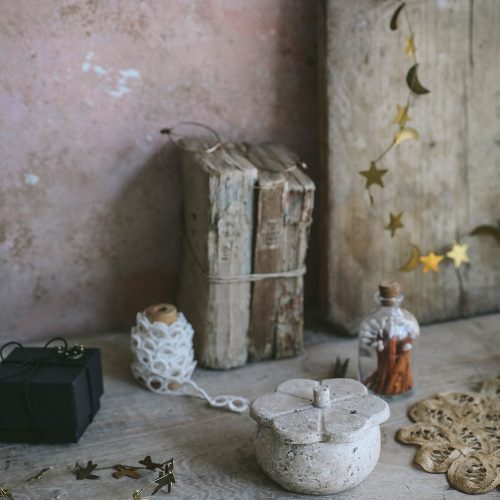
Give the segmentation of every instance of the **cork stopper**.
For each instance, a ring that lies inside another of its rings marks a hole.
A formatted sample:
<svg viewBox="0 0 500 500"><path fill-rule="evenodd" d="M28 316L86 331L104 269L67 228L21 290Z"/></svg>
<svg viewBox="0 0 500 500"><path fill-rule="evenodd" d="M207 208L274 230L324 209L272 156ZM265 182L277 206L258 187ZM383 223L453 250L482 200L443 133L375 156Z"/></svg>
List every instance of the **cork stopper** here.
<svg viewBox="0 0 500 500"><path fill-rule="evenodd" d="M379 291L382 305L388 305L392 304L394 299L400 296L402 291L401 286L398 281L392 280L383 280L379 285Z"/></svg>
<svg viewBox="0 0 500 500"><path fill-rule="evenodd" d="M177 311L176 307L171 304L164 303L162 304L158 304L152 305L146 308L145 313L150 322L162 322L168 325L173 324L177 319Z"/></svg>
<svg viewBox="0 0 500 500"><path fill-rule="evenodd" d="M394 280L383 280L379 285L379 290L381 298L393 298L398 297L401 293L401 288L400 283Z"/></svg>

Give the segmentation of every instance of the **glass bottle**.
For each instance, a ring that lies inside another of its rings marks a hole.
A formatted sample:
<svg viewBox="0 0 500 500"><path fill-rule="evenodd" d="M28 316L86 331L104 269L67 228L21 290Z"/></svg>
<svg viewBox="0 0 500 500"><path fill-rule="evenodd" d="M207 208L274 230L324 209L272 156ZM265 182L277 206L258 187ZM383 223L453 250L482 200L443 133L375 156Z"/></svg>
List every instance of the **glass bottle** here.
<svg viewBox="0 0 500 500"><path fill-rule="evenodd" d="M414 389L415 364L415 341L420 332L419 324L414 316L408 311L400 307L404 297L398 282L394 281L384 281L379 286L379 290L375 295L375 300L379 307L361 320L358 331L359 339L359 379L370 391L387 399L391 399L412 393Z"/></svg>

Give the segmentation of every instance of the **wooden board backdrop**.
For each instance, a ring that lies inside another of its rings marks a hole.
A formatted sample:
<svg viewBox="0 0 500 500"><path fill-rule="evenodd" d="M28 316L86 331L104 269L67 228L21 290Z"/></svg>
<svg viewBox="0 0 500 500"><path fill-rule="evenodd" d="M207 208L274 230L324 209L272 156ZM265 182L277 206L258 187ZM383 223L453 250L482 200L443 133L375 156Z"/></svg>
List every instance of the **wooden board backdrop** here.
<svg viewBox="0 0 500 500"><path fill-rule="evenodd" d="M421 269L404 274L397 271L408 257L411 243L417 244L423 253L433 250L441 252L449 248L458 234L466 234L479 224L496 224L500 217L500 28L500 2L496 0L431 0L407 2L406 8L415 34L420 80L432 93L419 97L410 112L412 120L407 124L420 132L420 141L406 141L388 155L378 167L390 169L383 179L386 188L374 187L375 209L384 220L379 219L370 207L364 181L357 171L368 169L370 162L387 146L396 130L393 120L397 103L404 104L407 96L406 74L412 63L404 52L406 28L402 17L399 31L389 30L389 20L399 2L372 0L327 0L321 4L320 21L324 123L322 132L323 178L320 195L324 259L322 290L327 317L331 321L350 328L360 315L371 308L373 294L379 281L386 277L397 277L406 289L406 304L423 323L500 309L500 248L492 237L463 237L461 241L469 243L470 268L462 268L463 292L461 308L459 281L451 261L441 263L441 272L423 274ZM381 223L387 223L389 212L403 212L404 227L392 239Z"/></svg>

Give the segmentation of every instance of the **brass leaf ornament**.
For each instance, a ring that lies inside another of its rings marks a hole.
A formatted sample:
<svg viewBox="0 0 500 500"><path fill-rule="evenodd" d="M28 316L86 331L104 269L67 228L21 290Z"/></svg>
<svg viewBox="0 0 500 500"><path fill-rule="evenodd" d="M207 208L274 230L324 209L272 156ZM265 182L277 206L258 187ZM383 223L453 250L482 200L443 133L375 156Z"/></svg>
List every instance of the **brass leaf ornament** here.
<svg viewBox="0 0 500 500"><path fill-rule="evenodd" d="M165 465L165 471L160 471L158 478L154 481L157 485L152 494L153 496L164 487L166 486L169 494L171 492L172 484L175 483L175 480L173 472L173 468L174 464L173 459L170 459Z"/></svg>
<svg viewBox="0 0 500 500"><path fill-rule="evenodd" d="M390 22L390 29L393 30L397 30L398 28L398 22L399 16L401 12L405 6L404 2L397 7L392 16Z"/></svg>
<svg viewBox="0 0 500 500"><path fill-rule="evenodd" d="M128 466L125 466L118 464L113 467L117 470L111 475L117 479L119 479L123 477L128 477L134 479L139 479L141 475L137 472L137 468Z"/></svg>
<svg viewBox="0 0 500 500"><path fill-rule="evenodd" d="M80 466L77 462L75 466L74 472L76 476L77 480L87 480L85 479L93 480L100 478L92 472L97 468L97 464L93 464L92 461L88 461L86 467Z"/></svg>
<svg viewBox="0 0 500 500"><path fill-rule="evenodd" d="M390 219L389 223L385 226L385 229L390 231L391 233L391 237L394 237L395 233L396 233L397 229L401 228L405 227L404 226L401 221L402 216L404 212L400 212L400 213L396 215L391 212L390 215Z"/></svg>
<svg viewBox="0 0 500 500"><path fill-rule="evenodd" d="M416 63L408 71L406 79L408 86L412 92L418 95L426 94L431 92L421 84L418 75L418 63Z"/></svg>
<svg viewBox="0 0 500 500"><path fill-rule="evenodd" d="M146 467L146 469L151 470L161 469L162 465L158 463L153 462L151 458L152 457L148 455L142 460L138 461L138 463Z"/></svg>

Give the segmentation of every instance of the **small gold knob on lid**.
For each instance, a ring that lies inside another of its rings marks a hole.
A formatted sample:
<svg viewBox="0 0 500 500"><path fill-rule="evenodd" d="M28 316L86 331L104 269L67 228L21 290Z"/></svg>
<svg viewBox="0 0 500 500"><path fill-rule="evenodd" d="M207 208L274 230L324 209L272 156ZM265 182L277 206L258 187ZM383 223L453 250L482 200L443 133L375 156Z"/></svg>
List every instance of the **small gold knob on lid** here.
<svg viewBox="0 0 500 500"><path fill-rule="evenodd" d="M177 311L176 307L171 304L164 303L162 304L158 304L152 305L146 308L145 313L150 322L161 322L170 325L174 323L177 319Z"/></svg>

